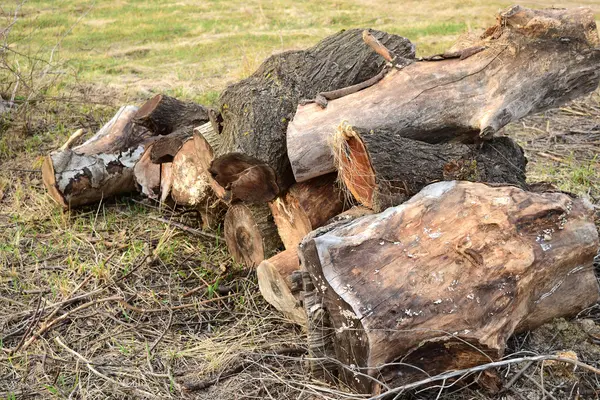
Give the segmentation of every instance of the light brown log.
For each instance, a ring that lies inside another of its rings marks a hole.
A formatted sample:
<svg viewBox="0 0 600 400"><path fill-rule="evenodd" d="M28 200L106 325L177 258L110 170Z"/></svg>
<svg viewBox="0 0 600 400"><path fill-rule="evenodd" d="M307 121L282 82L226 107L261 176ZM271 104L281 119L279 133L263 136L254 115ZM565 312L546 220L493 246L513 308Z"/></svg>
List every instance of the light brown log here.
<svg viewBox="0 0 600 400"><path fill-rule="evenodd" d="M400 69L394 69L375 85L350 95L329 101L325 109L314 103L299 106L287 130L287 150L296 181L300 182L335 171L334 162L327 142L342 122L368 131L392 128L400 136L432 143L458 141L466 143L489 138L502 127L527 115L553 107L597 89L600 78L600 60L599 41L593 12L586 8L533 10L515 6L499 15L497 24L486 31L482 39L463 41L445 55L452 58L436 57L441 61L419 61ZM484 49L475 53L474 49Z"/></svg>
<svg viewBox="0 0 600 400"><path fill-rule="evenodd" d="M197 158L200 166L204 170L208 172L216 150L217 152L221 145L221 138L218 132L214 129L218 122L211 121L194 129L193 135ZM221 186L216 182L209 172L207 176L210 185L217 197L228 202L231 198L230 194Z"/></svg>
<svg viewBox="0 0 600 400"><path fill-rule="evenodd" d="M466 368L503 357L507 339L513 334L534 328L553 318L573 315L598 300L599 289L592 265L599 246L598 234L593 219L593 208L589 202L560 193L530 193L515 187L492 187L479 183L449 181L432 184L405 203L384 212L321 228L307 236L300 246L300 260L322 298L327 320L331 321L332 329L316 340L330 338L338 360L347 365L354 365L369 376L362 376L340 369L340 379L363 393L381 390L374 378L392 387L450 370ZM321 348L328 349L326 341Z"/></svg>
<svg viewBox="0 0 600 400"><path fill-rule="evenodd" d="M288 318L297 324L302 326L306 326L306 313L301 302L302 278L298 257L296 249L288 249L260 263L257 269L257 277L260 290L263 298Z"/></svg>
<svg viewBox="0 0 600 400"><path fill-rule="evenodd" d="M144 128L134 125L132 120L138 108L134 106L123 106L116 115L91 138L81 145L72 149L53 152L45 158L42 168L43 181L53 199L64 208L76 207L97 202L114 195L131 192L136 190L133 171L134 166L143 153L146 145L152 141L150 132Z"/></svg>
<svg viewBox="0 0 600 400"><path fill-rule="evenodd" d="M295 249L306 234L324 224L333 217L344 211L345 206L344 195L336 185L336 174L331 174L305 182L292 185L286 193L269 203L279 235L286 249Z"/></svg>
<svg viewBox="0 0 600 400"><path fill-rule="evenodd" d="M234 260L249 267L256 267L264 260L269 258L277 253L283 246L280 239L270 210L267 204L249 204L235 203L230 206L225 216L224 227L224 235L229 252Z"/></svg>
<svg viewBox="0 0 600 400"><path fill-rule="evenodd" d="M225 205L214 193L210 185L208 172L204 169L198 159L194 140L190 137L181 147L176 154L171 165L172 184L171 185L171 197L176 204L194 208L200 213L204 228L213 228L223 221L226 209Z"/></svg>

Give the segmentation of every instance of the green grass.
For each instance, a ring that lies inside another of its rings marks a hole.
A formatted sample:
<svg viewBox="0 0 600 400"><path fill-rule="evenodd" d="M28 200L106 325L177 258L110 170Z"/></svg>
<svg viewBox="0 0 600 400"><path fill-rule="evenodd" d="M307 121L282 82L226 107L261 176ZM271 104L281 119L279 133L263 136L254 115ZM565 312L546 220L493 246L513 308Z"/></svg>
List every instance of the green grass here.
<svg viewBox="0 0 600 400"><path fill-rule="evenodd" d="M70 74L76 75L79 81L123 87L135 92L141 89L155 91L187 89L189 96L214 100L215 96L206 94L219 92L226 83L247 76L270 54L286 50L310 46L325 36L341 29L356 27L371 27L406 36L417 45L418 53L423 55L443 51L463 32L482 29L493 23L495 14L514 3L510 1L477 2L473 1L408 1L396 4L380 0L375 0L365 4L357 0L299 2L290 0L262 1L168 1L164 0L132 1L33 0L24 4L22 14L13 30L13 48L24 53L47 54L55 49L54 60L61 60ZM561 2L561 6L589 5L600 15L600 6L596 0ZM3 3L4 12L9 13L15 8L16 0ZM521 3L537 7L555 5L550 1Z"/></svg>

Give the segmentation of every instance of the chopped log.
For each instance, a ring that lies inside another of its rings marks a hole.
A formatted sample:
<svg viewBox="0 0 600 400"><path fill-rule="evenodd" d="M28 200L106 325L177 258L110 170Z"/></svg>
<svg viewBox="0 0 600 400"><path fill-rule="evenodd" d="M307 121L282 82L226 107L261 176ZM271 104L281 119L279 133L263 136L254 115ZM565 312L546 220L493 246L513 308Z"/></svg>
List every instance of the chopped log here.
<svg viewBox="0 0 600 400"><path fill-rule="evenodd" d="M136 106L123 106L116 115L91 138L80 146L62 151L53 152L45 158L42 168L43 181L53 199L65 209L94 203L114 195L131 192L136 190L133 171L134 166L143 153L146 145L152 140L151 133L147 129L135 125L132 121L137 110Z"/></svg>
<svg viewBox="0 0 600 400"><path fill-rule="evenodd" d="M190 135L194 127L199 126L209 121L209 109L203 106L189 102L184 102L169 96L159 94L150 99L140 108L135 116L135 123L145 127L156 135L167 135L185 127L190 127Z"/></svg>
<svg viewBox="0 0 600 400"><path fill-rule="evenodd" d="M215 150L219 149L221 145L221 138L219 134L215 129L216 123L210 122L194 129L193 135L196 151L196 156L200 167L206 171L209 171L210 165L214 158ZM229 201L231 197L229 193L213 179L212 175L208 172L208 180L210 185L217 197L226 201Z"/></svg>
<svg viewBox="0 0 600 400"><path fill-rule="evenodd" d="M226 209L225 204L218 199L210 186L208 172L202 168L197 156L194 140L190 137L181 147L175 156L171 165L172 184L171 187L171 197L176 204L194 208L200 213L204 228L212 228L222 222L225 214Z"/></svg>
<svg viewBox="0 0 600 400"><path fill-rule="evenodd" d="M481 145L454 143L431 144L401 137L395 128L368 130L346 126L336 133L332 141L332 146L339 176L349 191L361 204L378 212L406 201L428 184L444 180L464 180L515 185L525 189L526 185L525 169L527 161L521 147L508 137L499 137L485 142Z"/></svg>
<svg viewBox="0 0 600 400"><path fill-rule="evenodd" d="M265 300L281 312L288 318L297 324L303 326L307 326L306 313L301 302L302 278L298 257L296 249L288 249L260 263L257 269L257 274L258 282L261 293Z"/></svg>
<svg viewBox="0 0 600 400"><path fill-rule="evenodd" d="M345 205L343 194L336 185L336 174L330 174L307 182L292 185L287 192L269 203L279 235L286 249L295 249L305 235L324 224L333 217L344 211Z"/></svg>
<svg viewBox="0 0 600 400"><path fill-rule="evenodd" d="M557 106L596 89L600 79L600 56L598 35L592 10L582 8L568 10L560 9L532 10L515 6L499 15L497 24L486 31L481 39L463 41L449 52L432 59L440 60L415 62L401 69L395 68L376 84L357 93L329 101L326 109L314 104L300 105L287 130L287 144L288 154L296 181L300 182L335 171L334 162L328 143L329 139L343 122L370 131L391 128L400 136L431 143L458 141L466 143L489 138L502 127L527 115Z"/></svg>
<svg viewBox="0 0 600 400"><path fill-rule="evenodd" d="M349 222L341 222L316 230L301 242L299 256L323 302L333 329L328 332L339 362L358 368L367 375L357 375L346 370L340 372L340 379L361 392L377 392L382 389L377 381L393 387L449 370L466 368L502 357L508 337L514 333L532 329L553 318L572 315L598 300L599 288L591 265L599 245L598 234L593 221L593 207L585 200L574 199L562 193L530 193L515 187L492 187L479 183L449 181L432 184L405 203L379 214L365 216Z"/></svg>
<svg viewBox="0 0 600 400"><path fill-rule="evenodd" d="M231 190L232 200L241 200L247 202L269 202L294 182L286 150L286 132L288 121L292 118L298 104L302 99L314 99L318 93L341 88L362 82L377 75L385 64L384 60L376 54L362 41L360 29L352 29L340 32L325 39L312 48L301 51L291 51L273 56L266 60L252 76L227 88L222 94L219 100L222 119L222 147L214 152L216 157L211 166L210 171L217 182L226 190ZM372 35L398 55L414 59L414 47L407 39L374 30Z"/></svg>
<svg viewBox="0 0 600 400"><path fill-rule="evenodd" d="M225 216L224 227L224 234L226 243L233 260L249 267L256 267L264 260L269 258L276 254L283 246L280 239L270 210L267 204L247 204L237 203L230 206Z"/></svg>
<svg viewBox="0 0 600 400"><path fill-rule="evenodd" d="M166 136L160 138L154 142L150 154L150 159L152 163L157 164L172 162L177 153L186 141L192 137L193 130L189 130L187 128L183 130L178 130Z"/></svg>

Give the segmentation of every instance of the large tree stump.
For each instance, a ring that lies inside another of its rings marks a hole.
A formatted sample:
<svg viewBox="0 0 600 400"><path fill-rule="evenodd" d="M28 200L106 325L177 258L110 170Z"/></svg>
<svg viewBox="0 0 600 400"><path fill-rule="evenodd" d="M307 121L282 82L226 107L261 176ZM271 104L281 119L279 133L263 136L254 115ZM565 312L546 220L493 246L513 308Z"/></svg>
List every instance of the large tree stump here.
<svg viewBox="0 0 600 400"><path fill-rule="evenodd" d="M314 98L318 93L346 87L366 80L378 74L384 65L384 60L376 54L362 41L361 30L351 29L332 35L311 48L303 51L291 51L269 57L252 76L227 88L220 97L220 111L223 118L222 144L210 169L216 181L226 190L230 190L232 200L242 200L248 202L268 202L293 183L293 179L286 151L286 130L300 100ZM414 59L414 47L407 39L375 30L372 34L398 55Z"/></svg>
<svg viewBox="0 0 600 400"><path fill-rule="evenodd" d="M302 275L300 271L297 249L294 248L281 252L270 258L261 262L257 269L257 277L260 291L265 300L281 312L288 318L297 324L305 327L307 322L306 317L306 313L303 307L301 293L303 289Z"/></svg>
<svg viewBox="0 0 600 400"><path fill-rule="evenodd" d="M42 168L43 181L53 199L64 208L76 207L97 202L114 195L131 192L136 190L133 171L134 166L143 153L146 145L152 141L152 133L140 126L136 126L132 120L138 108L134 106L123 106L116 115L91 138L78 147L53 152L45 158Z"/></svg>
<svg viewBox="0 0 600 400"><path fill-rule="evenodd" d="M226 244L231 255L234 260L249 267L256 267L264 260L270 258L283 248L270 210L267 204L247 204L237 203L230 206L225 216L224 227L224 233Z"/></svg>
<svg viewBox="0 0 600 400"><path fill-rule="evenodd" d="M305 182L292 185L285 193L269 203L279 235L286 249L296 249L301 240L311 231L325 224L328 220L344 211L345 203L343 193L336 186L336 174L331 174Z"/></svg>
<svg viewBox="0 0 600 400"><path fill-rule="evenodd" d="M332 146L339 175L345 186L361 204L378 212L386 208L400 204L408 199L430 183L445 180L464 180L517 185L524 188L526 184L525 168L527 161L520 146L507 137L495 138L480 145L455 143L431 144L401 137L394 128L367 131L360 128L346 126L335 134Z"/></svg>
<svg viewBox="0 0 600 400"><path fill-rule="evenodd" d="M599 42L593 11L581 8L570 10L559 9L531 10L515 6L499 15L497 24L486 31L481 39L465 40L443 55L409 65L400 70L394 69L375 85L356 93L330 101L325 109L316 104L300 105L287 131L288 154L296 181L300 182L334 171L334 161L327 141L342 123L375 131L391 128L400 136L431 143L438 143L453 140L468 143L478 139L488 139L503 126L524 116L556 106L597 89L600 77L600 53L597 49Z"/></svg>
<svg viewBox="0 0 600 400"><path fill-rule="evenodd" d="M479 183L448 181L430 185L405 203L384 212L321 228L307 236L300 246L301 265L308 271L317 291L323 298L323 306L332 326L329 332L338 361L361 370L366 376L342 369L340 376L347 384L363 392L380 391L380 387L373 378L392 387L452 369L462 369L501 358L509 335L534 328L555 317L572 315L598 300L598 285L592 266L599 244L597 231L593 221L593 209L587 201L572 198L562 193L530 193L515 187L492 187Z"/></svg>

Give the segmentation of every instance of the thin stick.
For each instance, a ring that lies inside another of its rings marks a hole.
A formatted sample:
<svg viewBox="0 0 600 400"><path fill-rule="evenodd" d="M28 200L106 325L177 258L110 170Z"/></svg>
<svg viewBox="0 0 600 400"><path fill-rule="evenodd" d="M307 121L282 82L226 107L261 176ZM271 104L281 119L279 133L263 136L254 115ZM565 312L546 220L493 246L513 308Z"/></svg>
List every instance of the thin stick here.
<svg viewBox="0 0 600 400"><path fill-rule="evenodd" d="M223 241L225 240L224 237L217 235L201 231L202 230L195 229L180 223L173 221L160 217L149 215L147 218L160 222L170 225L189 233L199 236L211 239Z"/></svg>
<svg viewBox="0 0 600 400"><path fill-rule="evenodd" d="M78 140L83 134L84 133L83 129L77 129L67 140L58 150L59 151L64 151L71 148L73 146L74 142Z"/></svg>
<svg viewBox="0 0 600 400"><path fill-rule="evenodd" d="M398 393L402 391L416 388L423 385L438 381L443 381L463 375L512 364L531 361L532 362L548 360L551 360L563 362L575 365L594 373L600 376L600 370L594 367L579 361L568 358L561 357L550 355L539 355L541 356L525 357L511 359L488 363L477 366L471 368L447 372L428 378L392 389L374 397L371 397L367 400L377 400L382 399L392 394Z"/></svg>
<svg viewBox="0 0 600 400"><path fill-rule="evenodd" d="M189 308L193 308L193 307L206 304L220 300L230 298L235 296L237 294L232 294L224 296L217 297L199 302L193 303L189 303L171 307L160 308L154 309L146 309L133 306L128 303L120 298L119 299L120 303L123 307L136 312L145 313L172 311Z"/></svg>

